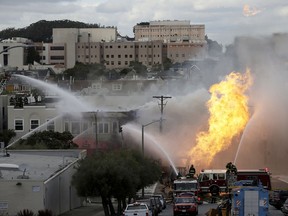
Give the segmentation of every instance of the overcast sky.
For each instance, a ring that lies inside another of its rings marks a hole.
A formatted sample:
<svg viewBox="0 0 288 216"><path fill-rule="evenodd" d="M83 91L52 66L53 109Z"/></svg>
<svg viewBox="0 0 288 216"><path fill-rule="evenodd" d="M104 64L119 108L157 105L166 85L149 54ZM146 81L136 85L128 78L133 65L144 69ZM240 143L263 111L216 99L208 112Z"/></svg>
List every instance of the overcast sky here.
<svg viewBox="0 0 288 216"><path fill-rule="evenodd" d="M24 0L0 0L0 30L12 27L17 28L22 28L27 26L40 20L45 20L49 21L66 19L88 23L99 24L102 26L115 26L121 35L133 37L133 26L140 22L147 22L157 20L188 20L193 24L205 24L205 32L209 38L225 45L233 43L235 36L245 35L260 36L269 36L274 33L288 33L288 0L191 0Z"/></svg>

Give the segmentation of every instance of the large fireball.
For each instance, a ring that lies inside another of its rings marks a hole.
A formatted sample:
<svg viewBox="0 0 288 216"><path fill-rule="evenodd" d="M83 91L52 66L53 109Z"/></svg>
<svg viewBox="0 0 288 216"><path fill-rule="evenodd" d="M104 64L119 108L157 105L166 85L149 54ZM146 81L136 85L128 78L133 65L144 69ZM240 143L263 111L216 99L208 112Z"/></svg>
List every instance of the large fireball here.
<svg viewBox="0 0 288 216"><path fill-rule="evenodd" d="M188 157L192 159L189 163L196 164L202 168L208 168L216 154L228 148L231 144L233 138L240 135L243 131L249 119L248 97L244 94L251 85L252 83L252 79L249 68L245 73L233 72L226 76L225 80L217 84L213 85L210 89L211 97L207 104L210 116L208 123L209 123L207 131L202 131L196 135L196 144L189 153Z"/></svg>

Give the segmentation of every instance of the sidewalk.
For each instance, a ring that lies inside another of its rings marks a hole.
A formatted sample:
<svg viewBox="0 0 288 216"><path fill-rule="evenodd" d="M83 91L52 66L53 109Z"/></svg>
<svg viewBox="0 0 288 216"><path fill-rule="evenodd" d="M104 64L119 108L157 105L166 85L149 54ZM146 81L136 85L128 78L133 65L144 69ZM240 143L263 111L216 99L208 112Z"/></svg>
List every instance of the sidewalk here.
<svg viewBox="0 0 288 216"><path fill-rule="evenodd" d="M103 208L102 204L100 200L96 201L98 202L93 202L85 204L86 205L72 210L68 212L62 214L59 216L104 216ZM158 183L154 184L156 185L151 185L151 187L147 187L144 189L145 193L145 196L150 196L155 193L159 194L160 192L161 194L164 187L162 184ZM116 206L115 211L117 211L117 207Z"/></svg>

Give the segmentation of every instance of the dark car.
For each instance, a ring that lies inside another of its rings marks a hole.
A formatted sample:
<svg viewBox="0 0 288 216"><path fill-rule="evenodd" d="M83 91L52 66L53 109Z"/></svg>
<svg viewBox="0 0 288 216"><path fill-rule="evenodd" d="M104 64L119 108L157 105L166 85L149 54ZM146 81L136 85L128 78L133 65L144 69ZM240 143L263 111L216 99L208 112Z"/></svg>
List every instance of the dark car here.
<svg viewBox="0 0 288 216"><path fill-rule="evenodd" d="M166 207L166 200L162 194L155 194L151 197L159 197L160 200L162 205L162 209L165 209Z"/></svg>
<svg viewBox="0 0 288 216"><path fill-rule="evenodd" d="M288 200L287 198L283 205L281 209L281 210L285 216L288 216Z"/></svg>
<svg viewBox="0 0 288 216"><path fill-rule="evenodd" d="M157 216L162 210L162 205L160 201L159 197L150 197L149 202L149 208L152 212L152 214L153 216Z"/></svg>
<svg viewBox="0 0 288 216"><path fill-rule="evenodd" d="M173 201L173 214L174 216L187 215L198 215L198 205L197 200L195 197L191 197L191 196L186 197L182 196L184 197L175 197Z"/></svg>
<svg viewBox="0 0 288 216"><path fill-rule="evenodd" d="M180 197L186 196L188 197L192 196L190 197L195 197L197 199L197 203L199 204L203 204L203 199L202 201L201 197L195 195L195 193L191 192L185 192L181 193L177 196Z"/></svg>
<svg viewBox="0 0 288 216"><path fill-rule="evenodd" d="M269 200L269 204L275 207L275 208L280 210L284 203L288 197L288 190L276 190L274 191L273 191L271 195Z"/></svg>

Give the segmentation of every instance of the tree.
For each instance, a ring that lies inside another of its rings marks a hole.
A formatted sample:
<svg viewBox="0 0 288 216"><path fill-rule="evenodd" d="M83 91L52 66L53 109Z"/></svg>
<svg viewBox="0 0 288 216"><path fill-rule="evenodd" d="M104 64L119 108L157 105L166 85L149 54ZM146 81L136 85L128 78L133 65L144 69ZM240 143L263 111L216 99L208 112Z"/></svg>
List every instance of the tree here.
<svg viewBox="0 0 288 216"><path fill-rule="evenodd" d="M15 148L28 148L26 147L33 148L56 149L65 149L76 148L77 146L73 141L73 136L70 132L66 131L62 133L58 132L50 131L43 131L41 132L36 132L34 133L26 139L21 139L20 142Z"/></svg>
<svg viewBox="0 0 288 216"><path fill-rule="evenodd" d="M34 62L34 61L39 63L41 58L40 57L39 53L36 51L35 47L28 47L27 50L28 48L27 55L27 64L33 64Z"/></svg>
<svg viewBox="0 0 288 216"><path fill-rule="evenodd" d="M0 142L4 142L4 146L6 147L12 138L16 136L16 134L14 130L10 129L6 130L3 130L3 132L0 132Z"/></svg>
<svg viewBox="0 0 288 216"><path fill-rule="evenodd" d="M173 64L171 59L169 58L165 58L163 61L163 69L165 70L169 70L171 68Z"/></svg>
<svg viewBox="0 0 288 216"><path fill-rule="evenodd" d="M76 188L79 195L84 197L91 196L101 196L103 208L106 216L115 214L115 211L111 201L112 197L116 198L118 203L117 211L119 215L126 206L126 198L130 199L135 197L137 192L142 188L158 181L161 175L160 163L155 160L147 158L144 158L140 152L133 150L121 149L119 150L112 150L108 152L98 152L91 156L84 159L80 162L76 172L73 176L72 183Z"/></svg>
<svg viewBox="0 0 288 216"><path fill-rule="evenodd" d="M140 62L136 61L131 61L129 67L130 67L135 70L137 75L144 77L147 77L147 67Z"/></svg>

